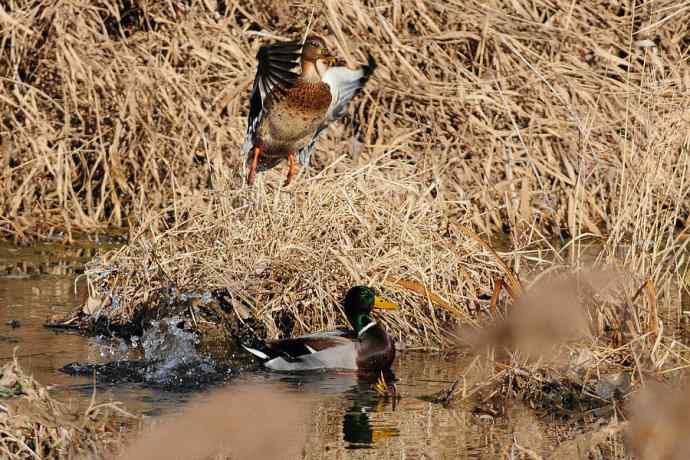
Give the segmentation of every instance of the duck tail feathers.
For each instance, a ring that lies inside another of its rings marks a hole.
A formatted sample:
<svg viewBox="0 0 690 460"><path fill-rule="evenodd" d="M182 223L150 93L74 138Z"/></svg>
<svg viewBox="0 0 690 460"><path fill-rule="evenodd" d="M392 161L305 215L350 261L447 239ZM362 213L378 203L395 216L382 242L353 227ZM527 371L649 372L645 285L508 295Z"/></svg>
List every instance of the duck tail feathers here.
<svg viewBox="0 0 690 460"><path fill-rule="evenodd" d="M259 350L242 345L243 348L250 353L259 358L263 360L268 360L272 359L265 353Z"/></svg>

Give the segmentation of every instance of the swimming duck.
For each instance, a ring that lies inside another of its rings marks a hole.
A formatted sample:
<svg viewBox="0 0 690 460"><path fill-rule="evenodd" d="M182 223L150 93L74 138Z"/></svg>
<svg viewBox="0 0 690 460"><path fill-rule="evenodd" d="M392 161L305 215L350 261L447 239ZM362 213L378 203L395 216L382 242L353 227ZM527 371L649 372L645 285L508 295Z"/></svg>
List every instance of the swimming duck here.
<svg viewBox="0 0 690 460"><path fill-rule="evenodd" d="M341 329L286 339L266 342L260 350L243 346L246 350L262 360L267 368L278 371L299 371L325 369L342 369L375 372L389 369L395 359L395 351L393 340L388 336L383 327L370 317L372 309L383 309L388 310L397 309L396 305L376 295L373 289L365 286L355 286L348 291L343 302L346 315L353 329Z"/></svg>
<svg viewBox="0 0 690 460"><path fill-rule="evenodd" d="M336 59L327 49L324 40L311 34L302 42L275 43L261 47L257 55L258 66L250 98L250 109L245 141L241 150L249 167L247 179L249 185L254 183L257 170L266 170L272 168L283 158L287 158L289 166L285 187L289 184L296 174L298 161L304 165L308 164L310 156L319 137L329 124L343 116L348 103L362 88L373 71L376 64L370 56L367 65L355 70L340 66L334 66ZM300 74L295 71L300 66Z"/></svg>

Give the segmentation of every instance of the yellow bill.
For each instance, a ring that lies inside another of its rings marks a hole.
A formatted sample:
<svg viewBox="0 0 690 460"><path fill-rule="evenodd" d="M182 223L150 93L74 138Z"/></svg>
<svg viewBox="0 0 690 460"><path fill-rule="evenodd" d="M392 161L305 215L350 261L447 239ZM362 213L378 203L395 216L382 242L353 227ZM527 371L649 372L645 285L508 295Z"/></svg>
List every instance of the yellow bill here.
<svg viewBox="0 0 690 460"><path fill-rule="evenodd" d="M374 309L389 310L394 310L398 308L398 306L390 301L386 300L379 296L375 296L374 307Z"/></svg>
<svg viewBox="0 0 690 460"><path fill-rule="evenodd" d="M375 430L372 430L372 443L376 443L379 441L394 437L398 437L400 434L398 429L393 427L394 428L384 428L386 427Z"/></svg>
<svg viewBox="0 0 690 460"><path fill-rule="evenodd" d="M330 65L335 65L337 62L337 57L329 52L325 52L321 54L320 58Z"/></svg>

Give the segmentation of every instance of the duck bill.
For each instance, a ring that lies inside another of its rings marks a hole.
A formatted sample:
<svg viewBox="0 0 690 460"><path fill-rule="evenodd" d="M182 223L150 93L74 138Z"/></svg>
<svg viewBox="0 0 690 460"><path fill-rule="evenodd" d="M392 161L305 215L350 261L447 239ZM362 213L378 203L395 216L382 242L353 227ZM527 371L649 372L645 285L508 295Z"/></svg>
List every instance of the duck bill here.
<svg viewBox="0 0 690 460"><path fill-rule="evenodd" d="M324 52L320 55L320 59L327 63L329 65L335 65L337 61L337 57L329 52Z"/></svg>
<svg viewBox="0 0 690 460"><path fill-rule="evenodd" d="M387 300L382 298L383 297L376 296L375 298L374 305L373 309L386 310L395 310L399 307L397 305Z"/></svg>

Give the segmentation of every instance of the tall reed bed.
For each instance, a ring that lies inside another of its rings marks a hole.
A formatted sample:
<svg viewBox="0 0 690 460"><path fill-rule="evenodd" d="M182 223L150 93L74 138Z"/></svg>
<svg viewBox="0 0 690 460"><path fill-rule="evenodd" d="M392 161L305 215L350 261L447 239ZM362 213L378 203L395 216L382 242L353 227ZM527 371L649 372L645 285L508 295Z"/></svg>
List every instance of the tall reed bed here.
<svg viewBox="0 0 690 460"><path fill-rule="evenodd" d="M411 346L443 347L453 342L457 324L476 324L482 311L500 304L499 280L505 280L514 292L544 269L578 269L585 263L621 263L634 278L677 309L687 267L690 147L687 7L670 1L580 4L569 2L383 2L259 2L248 4L209 1L71 2L8 1L3 4L3 162L0 229L18 239L127 225L131 245L93 262L88 274L93 294L85 314L103 311L125 323L164 289L200 293L223 289L241 300L270 336L302 332L342 321L334 302L348 285L362 281L386 288L406 305L401 316L387 318L398 337ZM300 36L308 27L326 36L330 47L352 66L373 55L379 65L372 81L351 107L349 116L322 139L310 168L302 171L294 187L280 188L280 170L263 174L256 189L244 186L238 150L244 135L248 91L254 75L256 49L267 41ZM498 255L494 250L501 231L508 237ZM596 248L590 255L584 242L595 240Z"/></svg>
<svg viewBox="0 0 690 460"><path fill-rule="evenodd" d="M253 78L257 47L271 40L299 37L308 27L327 36L330 47L353 66L372 54L380 65L371 83L351 111L350 123L333 129L320 144L310 175L337 161L343 170L388 162L386 174L411 168L429 190L449 203L448 216L470 216L475 230L487 233L513 228L517 247L526 234L576 237L583 234L606 235L613 246L632 237L639 248L655 243L655 258L668 251L674 234L688 226L688 57L690 13L684 4L672 1L595 3L513 1L509 2L326 1L288 2L163 1L8 0L1 5L0 105L1 123L0 229L5 236L20 240L123 226L150 210L171 213L175 200L225 186L240 187L238 150L244 133L248 91Z"/></svg>

